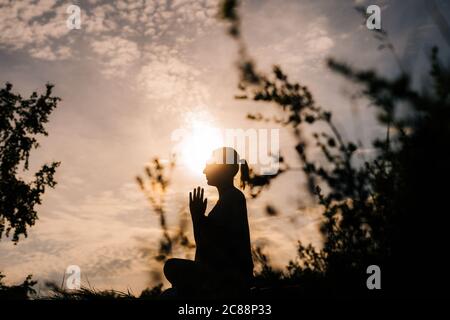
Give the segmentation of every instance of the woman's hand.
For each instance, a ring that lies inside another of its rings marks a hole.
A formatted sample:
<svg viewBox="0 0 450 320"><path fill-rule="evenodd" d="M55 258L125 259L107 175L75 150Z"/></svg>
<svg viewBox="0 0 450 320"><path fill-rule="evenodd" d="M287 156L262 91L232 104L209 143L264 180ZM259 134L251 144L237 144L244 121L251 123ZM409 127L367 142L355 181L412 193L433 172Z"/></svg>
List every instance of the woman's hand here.
<svg viewBox="0 0 450 320"><path fill-rule="evenodd" d="M189 193L189 206L191 214L193 220L197 221L203 217L204 217L206 209L207 203L207 198L203 199L204 193L204 189L199 187L198 187Z"/></svg>

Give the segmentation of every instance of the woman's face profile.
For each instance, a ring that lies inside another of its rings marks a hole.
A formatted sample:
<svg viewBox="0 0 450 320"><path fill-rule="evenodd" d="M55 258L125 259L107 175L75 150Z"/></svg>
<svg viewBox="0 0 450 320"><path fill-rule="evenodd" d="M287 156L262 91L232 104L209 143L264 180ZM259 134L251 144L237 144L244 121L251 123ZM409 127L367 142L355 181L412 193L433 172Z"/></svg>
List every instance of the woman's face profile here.
<svg viewBox="0 0 450 320"><path fill-rule="evenodd" d="M203 172L205 175L207 182L207 184L212 186L216 186L220 185L223 180L223 168L221 167L225 166L221 164L207 163L204 168Z"/></svg>
<svg viewBox="0 0 450 320"><path fill-rule="evenodd" d="M231 151L229 150L219 149L214 151L211 157L207 162L203 171L206 177L207 184L213 186L219 186L223 185L228 184L233 181L233 177L237 174L239 168L237 164L227 164L225 161L227 154L223 152L231 152L231 155L235 157L232 159L231 163L234 163L238 157L237 153L233 150Z"/></svg>

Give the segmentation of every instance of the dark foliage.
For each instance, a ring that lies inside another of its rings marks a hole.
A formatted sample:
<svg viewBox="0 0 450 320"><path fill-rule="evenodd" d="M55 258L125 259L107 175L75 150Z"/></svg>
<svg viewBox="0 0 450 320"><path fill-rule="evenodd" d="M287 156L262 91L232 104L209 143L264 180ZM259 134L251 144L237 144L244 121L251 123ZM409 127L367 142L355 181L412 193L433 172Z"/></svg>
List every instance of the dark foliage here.
<svg viewBox="0 0 450 320"><path fill-rule="evenodd" d="M411 86L410 75L402 71L396 79L388 79L371 70L356 70L344 63L329 60L328 64L331 70L342 75L359 86L358 96L368 99L377 112L379 123L386 127L387 137L373 141L376 156L371 160L355 159L359 148L356 143L345 141L333 122L331 113L316 104L311 93L306 86L290 81L280 67L275 66L269 76L256 70L254 62L249 56L239 30L240 24L235 1L223 1L223 17L229 24L229 32L239 45L238 69L240 77L238 98L272 103L284 111L286 118L278 122L290 127L298 142L295 148L302 162L308 188L318 199L323 208L323 220L321 231L324 237L324 247L320 250L299 243L297 259L289 264L287 273L275 276L276 281L266 281L266 285L281 283L296 284L294 292L298 294L343 297L373 295L366 287L366 268L370 265L380 265L383 276L383 296L435 295L448 284L444 268L447 245L446 232L448 225L445 184L450 181L449 170L450 125L449 70L439 62L437 48L431 54L430 83L420 92ZM308 150L317 146L322 152L323 158L312 158ZM385 33L379 35L382 44L395 53ZM261 278L268 279L271 270L265 267ZM249 119L264 120L263 115L249 115ZM406 111L400 111L400 105L406 106Z"/></svg>
<svg viewBox="0 0 450 320"><path fill-rule="evenodd" d="M27 237L27 228L33 226L37 218L36 205L41 204L41 198L47 186L53 188L56 184L54 175L58 162L43 165L34 175L34 180L28 183L19 176L21 172L26 174L29 169L29 158L31 150L39 146L37 139L38 135L48 135L44 125L48 122L48 117L57 105L59 98L52 96L52 85L48 85L44 94L39 95L34 91L29 99L24 99L18 94L12 92L12 85L8 83L0 91L0 238L5 234L7 238L12 233L12 242L17 243L21 235Z"/></svg>
<svg viewBox="0 0 450 320"><path fill-rule="evenodd" d="M154 255L154 259L163 263L170 257L175 249L180 248L188 250L195 247L192 241L187 237L188 217L184 207L178 214L179 218L178 225L175 232L170 232L166 217L166 201L167 189L171 182L171 173L175 166L175 157L167 164L162 163L158 158L154 158L150 165L145 167L145 176L137 176L136 179L139 187L145 195L151 206L154 212L158 215L160 227L162 231L162 236L159 243L158 251Z"/></svg>
<svg viewBox="0 0 450 320"><path fill-rule="evenodd" d="M0 272L0 300L6 299L13 300L26 300L32 295L37 294L33 287L37 282L37 281L32 280L32 276L28 275L22 284L10 286L5 285L2 280L6 277Z"/></svg>

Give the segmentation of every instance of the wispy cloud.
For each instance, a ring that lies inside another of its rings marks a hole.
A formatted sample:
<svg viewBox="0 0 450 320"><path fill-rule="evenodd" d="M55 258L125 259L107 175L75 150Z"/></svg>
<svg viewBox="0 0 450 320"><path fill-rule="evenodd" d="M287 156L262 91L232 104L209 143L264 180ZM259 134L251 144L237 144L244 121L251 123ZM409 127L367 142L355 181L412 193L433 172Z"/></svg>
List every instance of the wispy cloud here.
<svg viewBox="0 0 450 320"><path fill-rule="evenodd" d="M68 4L47 0L36 1L32 0L25 1L8 1L0 4L0 47L13 51L21 50L27 53L33 58L45 60L64 60L76 57L92 58L98 62L102 71L107 77L116 76L124 76L140 57L147 57L143 52L149 46L159 46L169 41L171 37L181 30L189 30L187 37L193 37L215 22L214 16L217 6L217 1L170 1L166 0L154 1L91 1L81 2L81 30L70 30L66 25L66 21L70 14L66 12ZM86 46L92 48L91 52L85 50Z"/></svg>
<svg viewBox="0 0 450 320"><path fill-rule="evenodd" d="M202 73L198 68L174 56L162 55L155 54L155 59L144 65L141 69L136 79L139 89L150 99L158 101L163 104L163 108L167 111L171 108L177 107L177 112L186 112L199 105L203 104L207 101L209 94L205 86L200 80Z"/></svg>
<svg viewBox="0 0 450 320"><path fill-rule="evenodd" d="M100 62L103 68L103 73L107 76L122 76L137 62L140 57L140 52L138 46L135 42L122 38L112 36L114 37L103 37L98 40L93 40L91 44L93 51L101 57Z"/></svg>
<svg viewBox="0 0 450 320"><path fill-rule="evenodd" d="M71 56L69 47L61 41L70 31L65 24L66 18L65 7L50 0L40 1L26 0L28 1L5 1L0 4L0 47L11 50L24 50L32 56L37 58L50 60L59 59L65 59Z"/></svg>

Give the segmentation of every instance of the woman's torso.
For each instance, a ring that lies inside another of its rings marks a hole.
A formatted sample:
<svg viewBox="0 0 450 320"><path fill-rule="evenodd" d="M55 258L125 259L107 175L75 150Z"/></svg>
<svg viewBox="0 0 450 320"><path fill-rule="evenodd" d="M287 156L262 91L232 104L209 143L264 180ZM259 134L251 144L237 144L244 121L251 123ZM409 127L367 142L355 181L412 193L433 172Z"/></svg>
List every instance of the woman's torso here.
<svg viewBox="0 0 450 320"><path fill-rule="evenodd" d="M238 189L233 188L221 196L221 197L207 217L208 223L218 230L203 249L203 253L197 250L196 256L205 262L217 268L232 271L236 271L244 277L252 277L253 271L253 264L252 260L249 229L245 197Z"/></svg>

